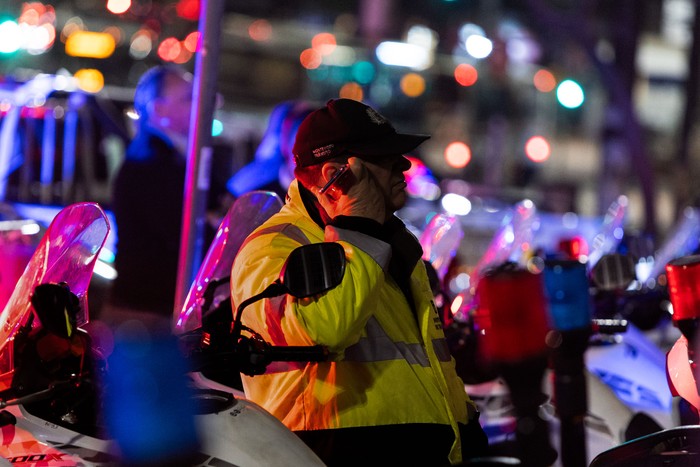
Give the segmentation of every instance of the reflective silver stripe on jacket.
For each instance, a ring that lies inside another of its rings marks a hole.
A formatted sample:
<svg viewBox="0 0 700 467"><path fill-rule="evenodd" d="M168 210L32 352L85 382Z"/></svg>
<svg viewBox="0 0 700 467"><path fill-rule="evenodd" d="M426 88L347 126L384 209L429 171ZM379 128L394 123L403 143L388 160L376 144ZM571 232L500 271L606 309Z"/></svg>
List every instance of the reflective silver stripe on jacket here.
<svg viewBox="0 0 700 467"><path fill-rule="evenodd" d="M367 336L362 338L355 344L347 348L344 353L346 361L367 362L372 362L403 359L412 364L417 364L425 367L429 366L429 359L422 345L417 343L410 344L402 342L393 342L373 316L368 322L365 328ZM451 357L447 343L443 337L432 342L436 355L440 361L450 361Z"/></svg>
<svg viewBox="0 0 700 467"><path fill-rule="evenodd" d="M362 338L355 344L347 348L344 353L344 361L363 362L374 362L396 360L405 360L410 364L417 364L425 367L429 367L429 360L424 348L421 344L410 344L392 341L374 317L370 317L365 328L367 336ZM302 369L304 364L292 362L272 362L266 369L265 374L280 373ZM438 360L442 362L450 361L451 355L445 338L433 339L433 346Z"/></svg>

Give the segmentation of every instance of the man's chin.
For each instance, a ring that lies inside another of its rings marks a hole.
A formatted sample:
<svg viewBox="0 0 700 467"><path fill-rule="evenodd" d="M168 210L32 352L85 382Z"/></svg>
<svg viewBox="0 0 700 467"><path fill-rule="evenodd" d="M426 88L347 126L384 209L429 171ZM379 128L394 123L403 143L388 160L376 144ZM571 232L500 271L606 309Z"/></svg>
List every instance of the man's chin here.
<svg viewBox="0 0 700 467"><path fill-rule="evenodd" d="M392 212L394 212L404 207L407 201L407 196L406 192L402 190L400 193L395 194L392 198Z"/></svg>

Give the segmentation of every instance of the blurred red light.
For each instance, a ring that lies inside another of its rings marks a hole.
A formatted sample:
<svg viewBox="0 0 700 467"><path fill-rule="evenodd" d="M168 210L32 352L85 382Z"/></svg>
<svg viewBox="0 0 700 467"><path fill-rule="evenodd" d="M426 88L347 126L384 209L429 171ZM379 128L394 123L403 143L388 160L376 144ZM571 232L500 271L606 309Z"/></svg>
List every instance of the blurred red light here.
<svg viewBox="0 0 700 467"><path fill-rule="evenodd" d="M312 39L312 48L322 55L327 55L333 52L337 44L335 36L333 34L325 32L316 34Z"/></svg>
<svg viewBox="0 0 700 467"><path fill-rule="evenodd" d="M459 64L454 71L454 76L457 82L462 86L466 87L471 86L477 82L478 78L478 73L476 69L471 65L467 64Z"/></svg>
<svg viewBox="0 0 700 467"><path fill-rule="evenodd" d="M160 58L166 61L174 61L180 56L182 47L180 41L172 37L170 37L163 40L159 46L157 53Z"/></svg>
<svg viewBox="0 0 700 467"><path fill-rule="evenodd" d="M176 11L177 15L184 19L191 20L196 20L199 18L200 8L200 0L180 0L176 6Z"/></svg>
<svg viewBox="0 0 700 467"><path fill-rule="evenodd" d="M673 313L672 317L674 322L689 319L696 319L700 317L700 290L697 285L700 284L700 255L692 255L678 258L671 261L666 265L666 271L668 279L670 299L673 305Z"/></svg>
<svg viewBox="0 0 700 467"><path fill-rule="evenodd" d="M553 74L547 70L541 69L533 75L533 83L536 89L542 92L550 92L555 89L556 85L556 80Z"/></svg>
<svg viewBox="0 0 700 467"><path fill-rule="evenodd" d="M534 162L542 162L548 159L550 155L551 149L549 144L545 138L540 136L533 136L526 142L525 147L525 152L527 157Z"/></svg>
<svg viewBox="0 0 700 467"><path fill-rule="evenodd" d="M565 255L567 259L578 260L582 256L588 255L588 245L584 238L578 237L576 237L561 240L558 245L558 250Z"/></svg>
<svg viewBox="0 0 700 467"><path fill-rule="evenodd" d="M300 53L300 62L303 67L307 69L314 69L318 68L321 64L322 58L320 53L313 49L306 49Z"/></svg>
<svg viewBox="0 0 700 467"><path fill-rule="evenodd" d="M270 39L272 35L272 27L268 20L263 19L259 19L250 24L248 29L248 33L251 38L256 41L262 42L266 41Z"/></svg>

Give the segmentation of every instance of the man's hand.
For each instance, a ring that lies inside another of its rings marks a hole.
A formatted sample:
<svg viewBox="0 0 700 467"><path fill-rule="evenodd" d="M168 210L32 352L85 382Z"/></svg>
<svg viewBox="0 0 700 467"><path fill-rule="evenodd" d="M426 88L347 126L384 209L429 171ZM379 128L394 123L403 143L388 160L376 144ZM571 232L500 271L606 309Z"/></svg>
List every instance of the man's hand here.
<svg viewBox="0 0 700 467"><path fill-rule="evenodd" d="M355 182L345 190L332 188L320 195L316 189L315 193L320 203L331 218L341 215L369 218L383 224L386 219L386 205L384 193L374 177L361 160L356 157L349 157L348 164ZM324 173L330 173L324 166Z"/></svg>

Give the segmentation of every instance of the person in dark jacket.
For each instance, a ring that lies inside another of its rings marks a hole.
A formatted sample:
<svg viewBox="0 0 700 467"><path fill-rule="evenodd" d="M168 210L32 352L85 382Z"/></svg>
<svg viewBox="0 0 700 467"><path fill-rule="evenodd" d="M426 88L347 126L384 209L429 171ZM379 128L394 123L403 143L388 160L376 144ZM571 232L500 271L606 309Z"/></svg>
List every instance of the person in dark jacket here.
<svg viewBox="0 0 700 467"><path fill-rule="evenodd" d="M112 196L112 206L117 226L117 247L115 266L118 276L113 283L106 320L129 316L138 317L145 320L166 322L173 315L180 244L189 121L192 101L192 76L179 67L165 65L149 69L141 78L135 91L134 106L139 117L136 135L128 147L125 160L115 178Z"/></svg>

